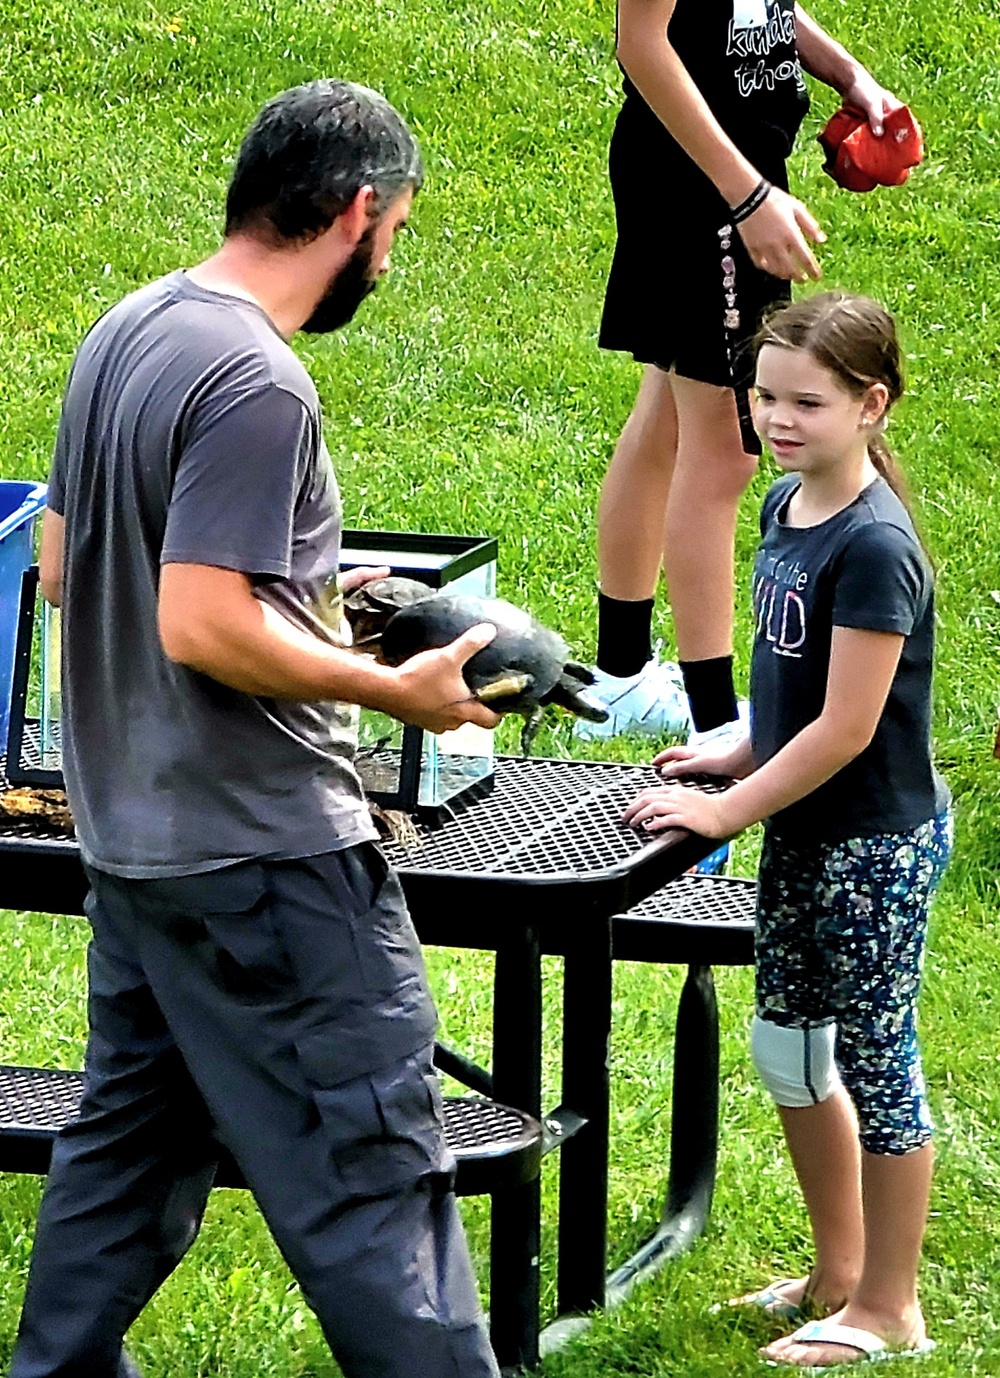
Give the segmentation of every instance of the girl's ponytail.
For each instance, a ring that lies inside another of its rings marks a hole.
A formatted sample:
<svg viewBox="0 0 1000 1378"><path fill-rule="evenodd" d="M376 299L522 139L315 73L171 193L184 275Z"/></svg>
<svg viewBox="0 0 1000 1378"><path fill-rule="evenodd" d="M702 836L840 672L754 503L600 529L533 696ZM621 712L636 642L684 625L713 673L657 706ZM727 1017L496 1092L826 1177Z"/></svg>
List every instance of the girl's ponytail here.
<svg viewBox="0 0 1000 1378"><path fill-rule="evenodd" d="M883 436L879 434L872 437L868 443L868 455L874 467L903 504L912 519L913 515L908 485L904 473L892 454Z"/></svg>

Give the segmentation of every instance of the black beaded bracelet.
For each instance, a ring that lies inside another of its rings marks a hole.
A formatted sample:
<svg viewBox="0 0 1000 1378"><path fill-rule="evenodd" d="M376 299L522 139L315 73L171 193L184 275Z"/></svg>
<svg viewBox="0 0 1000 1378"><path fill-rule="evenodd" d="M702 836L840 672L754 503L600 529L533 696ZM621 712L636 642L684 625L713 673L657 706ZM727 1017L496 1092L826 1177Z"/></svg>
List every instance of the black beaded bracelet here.
<svg viewBox="0 0 1000 1378"><path fill-rule="evenodd" d="M740 203L735 207L731 208L730 215L731 223L735 225L745 220L758 209L772 190L772 184L763 177L750 194Z"/></svg>

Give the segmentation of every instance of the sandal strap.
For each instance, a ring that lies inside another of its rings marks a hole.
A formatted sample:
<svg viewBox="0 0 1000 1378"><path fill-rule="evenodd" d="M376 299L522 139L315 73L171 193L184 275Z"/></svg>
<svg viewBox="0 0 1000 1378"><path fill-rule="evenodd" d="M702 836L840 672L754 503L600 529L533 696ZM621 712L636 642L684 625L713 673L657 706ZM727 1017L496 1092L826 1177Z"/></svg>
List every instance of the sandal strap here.
<svg viewBox="0 0 1000 1378"><path fill-rule="evenodd" d="M795 1332L791 1338L798 1343L821 1343L841 1345L857 1349L867 1356L878 1354L889 1348L883 1339L871 1332L857 1327L845 1325L828 1320L821 1320L808 1323Z"/></svg>

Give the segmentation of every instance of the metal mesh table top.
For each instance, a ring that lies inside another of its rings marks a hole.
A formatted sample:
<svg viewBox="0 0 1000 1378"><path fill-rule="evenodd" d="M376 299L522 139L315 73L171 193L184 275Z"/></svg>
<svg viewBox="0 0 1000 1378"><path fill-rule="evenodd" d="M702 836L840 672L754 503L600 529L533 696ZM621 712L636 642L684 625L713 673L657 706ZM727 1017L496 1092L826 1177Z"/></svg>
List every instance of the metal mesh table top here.
<svg viewBox="0 0 1000 1378"><path fill-rule="evenodd" d="M0 1066L0 1133L16 1130L54 1133L75 1118L83 1086L83 1073L22 1067Z"/></svg>
<svg viewBox="0 0 1000 1378"><path fill-rule="evenodd" d="M677 838L674 832L653 839L622 824L622 812L640 790L661 782L651 767L624 764L506 757L498 759L494 792L433 831L418 825L419 845L408 847L393 843L386 847L392 861L401 871L459 871L468 875L502 874L507 877L542 878L564 875L581 876L624 867L652 850L661 850ZM697 787L717 790L720 784L701 781Z"/></svg>
<svg viewBox="0 0 1000 1378"><path fill-rule="evenodd" d="M47 844L59 851L75 852L77 848L75 837L68 834L64 828L52 824L43 818L24 816L13 817L0 810L0 841ZM6 756L0 756L0 793L5 793L10 787L6 773Z"/></svg>
<svg viewBox="0 0 1000 1378"><path fill-rule="evenodd" d="M434 830L417 821L418 842L410 846L388 841L384 847L391 861L403 874L459 874L465 877L501 876L506 880L596 877L640 865L645 857L661 852L679 839L676 831L659 834L654 840L622 824L621 813L640 789L660 783L652 767L613 763L500 757L497 764L494 790ZM0 856L6 846L24 843L33 849L76 852L76 840L40 819L14 819L0 813ZM703 780L690 782L695 787L717 791L721 783ZM0 765L0 789L7 788Z"/></svg>

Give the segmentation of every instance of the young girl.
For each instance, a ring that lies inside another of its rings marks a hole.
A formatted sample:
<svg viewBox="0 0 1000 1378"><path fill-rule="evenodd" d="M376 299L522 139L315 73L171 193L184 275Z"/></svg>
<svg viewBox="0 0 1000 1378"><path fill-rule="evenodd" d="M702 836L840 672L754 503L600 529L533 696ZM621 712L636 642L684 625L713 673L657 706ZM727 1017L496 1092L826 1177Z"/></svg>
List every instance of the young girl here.
<svg viewBox="0 0 1000 1378"><path fill-rule="evenodd" d="M929 736L933 626L933 579L882 435L888 411L902 393L899 346L891 317L869 299L825 292L779 311L760 331L754 408L757 431L786 475L773 486L764 502L754 576L756 634L751 664L751 734L734 745L666 750L655 759L666 778L696 771L737 778L734 787L715 797L667 785L646 790L629 806L626 821L653 832L678 826L723 839L760 820L767 821L759 882L753 1057L763 1081L775 1099L810 1217L816 1250L811 1273L740 1300L788 1317L818 1306L828 1316L765 1348L765 1358L786 1364L825 1366L885 1351L930 1348L917 1297L917 1275L932 1169L931 1127L914 1030L929 903L951 849L948 795L932 764Z"/></svg>
<svg viewBox="0 0 1000 1378"><path fill-rule="evenodd" d="M677 684L652 656L650 635L656 582L664 565L683 677L695 730L712 730L737 718L732 676L733 544L738 502L755 469L757 446L744 402L752 375L752 340L765 307L789 299L788 282L821 275L810 244L825 238L806 206L788 194L785 164L808 103L802 69L829 85L881 135L885 115L900 103L791 0L619 0L617 53L625 75L625 98L611 142L609 165L618 233L600 330L600 347L628 352L646 366L634 409L622 433L602 488L598 517L599 567L598 694L612 712L606 725L577 724L580 737L606 736L628 729L657 733L679 728Z"/></svg>

